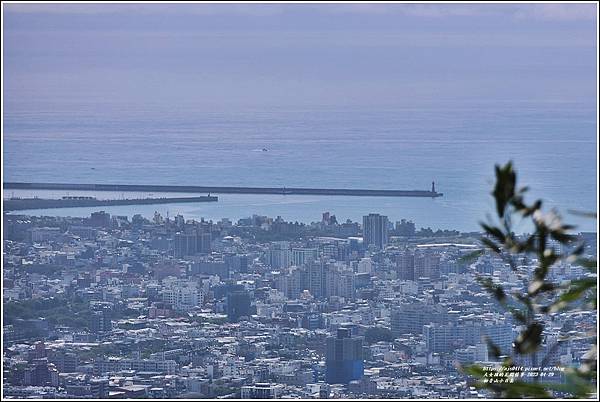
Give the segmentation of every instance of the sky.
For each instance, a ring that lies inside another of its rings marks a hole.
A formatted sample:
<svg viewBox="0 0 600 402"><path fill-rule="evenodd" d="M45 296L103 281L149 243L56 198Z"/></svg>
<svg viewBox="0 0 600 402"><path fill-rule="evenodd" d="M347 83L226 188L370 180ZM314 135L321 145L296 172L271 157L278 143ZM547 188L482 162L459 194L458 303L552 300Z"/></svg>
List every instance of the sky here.
<svg viewBox="0 0 600 402"><path fill-rule="evenodd" d="M3 4L4 110L30 110L34 105L89 104L195 105L210 107L302 107L391 106L441 103L526 102L575 102L595 105L597 84L596 65L596 4L174 4Z"/></svg>

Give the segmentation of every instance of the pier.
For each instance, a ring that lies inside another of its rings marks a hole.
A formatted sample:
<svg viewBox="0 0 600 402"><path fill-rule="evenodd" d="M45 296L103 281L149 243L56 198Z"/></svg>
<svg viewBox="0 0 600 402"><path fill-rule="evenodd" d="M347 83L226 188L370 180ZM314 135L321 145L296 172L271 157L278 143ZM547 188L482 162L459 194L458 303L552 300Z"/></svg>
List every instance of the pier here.
<svg viewBox="0 0 600 402"><path fill-rule="evenodd" d="M209 186L154 185L104 184L84 184L50 183L4 182L3 189L15 189L34 190L38 189L51 190L109 191L118 192L143 192L158 193L162 192L175 193L202 193L233 194L268 194L291 195L313 195L391 197L419 197L434 198L443 196L443 194L435 191L434 185L431 190L393 190L359 189L319 188L273 187L233 187Z"/></svg>
<svg viewBox="0 0 600 402"><path fill-rule="evenodd" d="M214 196L200 196L196 197L176 197L154 198L126 199L113 199L99 200L92 197L64 197L61 199L21 198L12 198L3 200L4 206L4 210L9 211L35 209L64 208L77 207L119 206L128 205L145 205L160 204L183 203L210 202L214 202L218 201L218 197Z"/></svg>

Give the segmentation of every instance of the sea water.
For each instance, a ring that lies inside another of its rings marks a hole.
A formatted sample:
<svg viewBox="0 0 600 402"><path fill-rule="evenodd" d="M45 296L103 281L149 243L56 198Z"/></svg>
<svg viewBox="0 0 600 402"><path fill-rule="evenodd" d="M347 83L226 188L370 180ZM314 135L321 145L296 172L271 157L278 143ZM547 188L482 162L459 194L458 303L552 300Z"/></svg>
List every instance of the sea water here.
<svg viewBox="0 0 600 402"><path fill-rule="evenodd" d="M432 181L444 196L436 199L420 198L220 194L218 203L176 204L35 210L17 213L59 216L84 216L101 209L113 214L131 216L138 213L150 218L156 210L164 216L181 214L188 219L237 219L257 214L304 222L318 221L325 210L336 215L338 221L359 220L367 213L384 213L392 221L412 219L417 226L468 231L479 230L478 222L495 211L491 193L494 180L494 164L514 161L521 184L531 187L530 198L542 197L548 207L555 207L583 231L595 231L597 221L569 215L567 210L596 211L597 149L595 105L563 103L530 103L496 102L487 104L438 105L429 107L337 108L210 110L192 107L111 107L104 105L70 105L66 107L15 107L5 110L3 152L5 181L86 183L346 188L430 190ZM134 196L130 194L106 194L71 191L30 191L4 190L4 197L21 196L60 197L64 195L94 195L100 198Z"/></svg>

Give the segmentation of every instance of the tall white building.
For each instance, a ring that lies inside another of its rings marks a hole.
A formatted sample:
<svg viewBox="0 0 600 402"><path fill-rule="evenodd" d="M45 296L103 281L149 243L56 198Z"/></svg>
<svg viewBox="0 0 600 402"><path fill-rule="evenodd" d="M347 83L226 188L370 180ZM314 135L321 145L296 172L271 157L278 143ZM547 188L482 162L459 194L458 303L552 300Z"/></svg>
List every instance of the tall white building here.
<svg viewBox="0 0 600 402"><path fill-rule="evenodd" d="M190 282L182 280L174 280L172 281L164 281L163 286L164 285L162 292L162 298L164 302L170 304L175 310L186 311L198 306L202 303L203 298L202 291L195 282Z"/></svg>

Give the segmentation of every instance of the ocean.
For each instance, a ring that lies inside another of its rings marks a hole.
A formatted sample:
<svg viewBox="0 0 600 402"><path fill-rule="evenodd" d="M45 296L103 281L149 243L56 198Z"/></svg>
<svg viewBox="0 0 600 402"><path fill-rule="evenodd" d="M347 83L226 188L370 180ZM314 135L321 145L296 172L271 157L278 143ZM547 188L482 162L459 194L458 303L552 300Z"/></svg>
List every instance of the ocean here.
<svg viewBox="0 0 600 402"><path fill-rule="evenodd" d="M94 210L102 209L112 214L133 216L137 212L149 218L158 210L163 216L181 214L188 219L237 219L257 214L304 222L319 221L325 210L336 215L338 221L359 220L367 213L384 213L392 221L408 219L423 227L469 231L479 230L478 222L494 212L492 191L495 163L515 162L521 184L531 187L529 200L541 196L547 208L554 207L583 231L596 231L596 221L569 215L568 210L597 211L597 167L596 106L566 103L490 102L482 104L441 105L424 107L349 108L319 107L299 109L253 109L219 110L189 106L169 107L160 104L139 106L100 104L4 107L3 181L240 186L319 187L428 190L434 180L437 190L445 195L439 199L407 198L220 194L218 203L129 206L36 210L18 213L59 216L87 216ZM4 196L63 196L68 192L5 190ZM96 194L99 198L131 196L127 194ZM69 195L90 193L70 191Z"/></svg>

